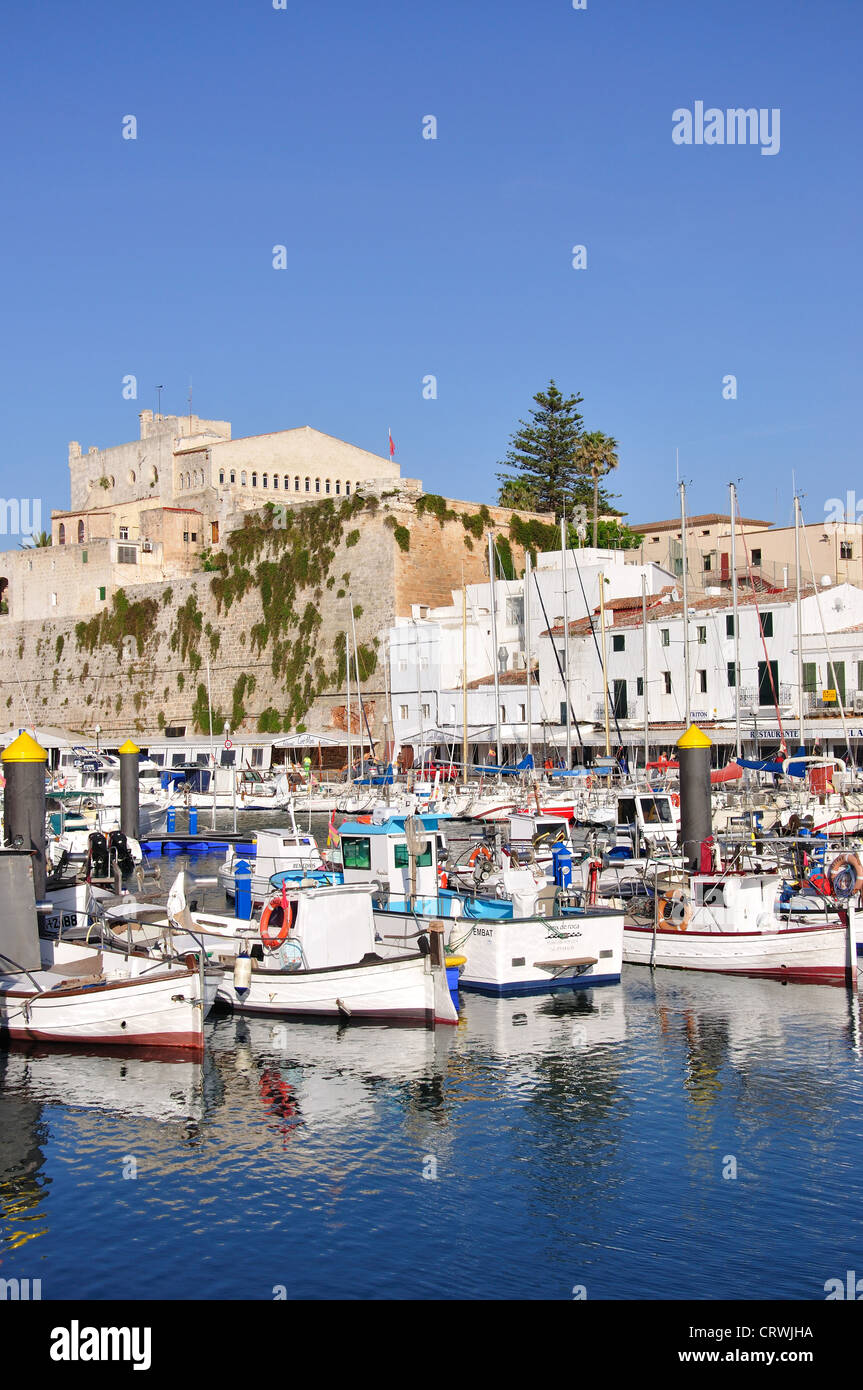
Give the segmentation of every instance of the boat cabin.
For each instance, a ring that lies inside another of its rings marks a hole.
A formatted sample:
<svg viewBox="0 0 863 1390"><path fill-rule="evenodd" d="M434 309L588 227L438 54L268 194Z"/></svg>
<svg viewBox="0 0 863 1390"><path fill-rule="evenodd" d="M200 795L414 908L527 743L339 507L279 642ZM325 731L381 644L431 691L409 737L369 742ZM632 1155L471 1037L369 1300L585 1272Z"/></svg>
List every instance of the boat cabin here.
<svg viewBox="0 0 863 1390"><path fill-rule="evenodd" d="M617 797L617 827L619 832L633 836L636 830L639 836L648 841L657 839L676 840L680 824L679 808L673 805L670 793L660 792L641 792Z"/></svg>
<svg viewBox="0 0 863 1390"><path fill-rule="evenodd" d="M691 914L687 926L689 931L750 933L776 929L775 909L782 884L782 876L770 874L729 874L721 876L711 875L694 875L691 884Z"/></svg>
<svg viewBox="0 0 863 1390"><path fill-rule="evenodd" d="M411 856L406 825L409 818L417 829L419 840L415 854L415 898L436 899L439 891L438 872L446 848L437 816L422 816L411 817L397 816L379 823L347 821L339 829L344 883L379 883L388 889L390 906L400 902L406 903L411 894Z"/></svg>

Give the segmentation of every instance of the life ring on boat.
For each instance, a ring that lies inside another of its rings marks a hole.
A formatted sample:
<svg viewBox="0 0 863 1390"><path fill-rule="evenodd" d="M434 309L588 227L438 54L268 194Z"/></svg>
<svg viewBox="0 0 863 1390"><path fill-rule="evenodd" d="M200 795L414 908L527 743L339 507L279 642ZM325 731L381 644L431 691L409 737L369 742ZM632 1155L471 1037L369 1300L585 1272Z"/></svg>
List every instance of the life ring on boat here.
<svg viewBox="0 0 863 1390"><path fill-rule="evenodd" d="M662 895L659 901L659 926L666 930L686 931L691 917L691 909L682 889L678 888Z"/></svg>
<svg viewBox="0 0 863 1390"><path fill-rule="evenodd" d="M448 876L444 868L440 867L438 871L438 883L439 889L446 889L448 885Z"/></svg>
<svg viewBox="0 0 863 1390"><path fill-rule="evenodd" d="M56 787L59 791L65 789L67 784L65 777L62 777L57 780Z"/></svg>
<svg viewBox="0 0 863 1390"><path fill-rule="evenodd" d="M587 790L592 789L593 785L593 775L588 775L585 779L585 786Z"/></svg>
<svg viewBox="0 0 863 1390"><path fill-rule="evenodd" d="M476 863L478 859L484 859L491 863L492 861L492 854L488 847L484 844L480 844L472 852L468 860L469 867L473 867Z"/></svg>
<svg viewBox="0 0 863 1390"><path fill-rule="evenodd" d="M670 797L671 802L674 807L680 807L680 797L678 793L671 792Z"/></svg>
<svg viewBox="0 0 863 1390"><path fill-rule="evenodd" d="M841 853L830 865L827 874L834 896L845 898L849 898L860 891L863 886L863 871L859 857L853 852Z"/></svg>
<svg viewBox="0 0 863 1390"><path fill-rule="evenodd" d="M294 902L288 902L286 911L281 895L271 899L265 906L262 913L259 929L262 943L267 950L273 951L278 949L285 941L293 924L296 910Z"/></svg>

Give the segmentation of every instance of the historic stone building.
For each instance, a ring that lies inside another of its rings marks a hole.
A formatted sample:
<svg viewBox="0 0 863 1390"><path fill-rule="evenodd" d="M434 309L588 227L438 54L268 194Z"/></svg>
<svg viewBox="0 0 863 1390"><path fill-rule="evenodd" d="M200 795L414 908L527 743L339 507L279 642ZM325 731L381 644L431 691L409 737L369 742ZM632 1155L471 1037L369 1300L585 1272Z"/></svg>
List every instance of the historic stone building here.
<svg viewBox="0 0 863 1390"><path fill-rule="evenodd" d="M452 589L486 578L485 531L495 530L505 563L522 565L525 542L543 548L546 518L424 494L419 481L401 478L398 464L307 427L233 440L228 422L141 413L141 440L102 450L70 446L71 508L52 514L52 546L6 553L8 613L0 618L0 694L8 724L54 724L87 734L98 722L105 736L172 726L201 727L208 722L207 665L214 713L232 725L274 732L303 724L317 730L344 728L344 635L354 627L367 709L379 733L384 715L384 637L398 616L410 615L413 605L449 601Z"/></svg>

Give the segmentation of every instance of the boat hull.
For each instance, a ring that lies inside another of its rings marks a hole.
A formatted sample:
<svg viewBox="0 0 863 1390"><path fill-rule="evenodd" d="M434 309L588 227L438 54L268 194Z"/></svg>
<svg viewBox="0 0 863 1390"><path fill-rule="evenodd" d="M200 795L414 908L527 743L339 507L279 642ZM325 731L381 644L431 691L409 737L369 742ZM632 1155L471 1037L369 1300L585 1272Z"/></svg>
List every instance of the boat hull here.
<svg viewBox="0 0 863 1390"><path fill-rule="evenodd" d="M387 1021L433 1027L435 1022L435 982L428 958L413 956L406 959L386 959L369 964L296 972L253 970L248 992L241 996L234 984L232 971L226 970L217 988L216 1003L238 1012L305 1018ZM454 1022L457 1017L453 1008L451 1017L439 1021Z"/></svg>
<svg viewBox="0 0 863 1390"><path fill-rule="evenodd" d="M653 963L660 967L728 973L765 978L843 985L851 984L857 964L849 959L849 937L844 925L821 925L811 927L798 927L766 932L710 932L657 930ZM654 935L652 926L635 926L627 923L624 932L624 961L629 964L651 965Z"/></svg>
<svg viewBox="0 0 863 1390"><path fill-rule="evenodd" d="M376 928L388 946L416 937L417 928L427 928L432 920L443 920L446 931L447 950L464 956L467 960L458 980L460 989L493 995L537 994L610 985L620 982L623 957L623 912L601 908L581 916L549 920L545 917L493 919L431 918L386 911L375 911Z"/></svg>
<svg viewBox="0 0 863 1390"><path fill-rule="evenodd" d="M174 970L151 977L51 990L40 994L12 989L0 993L0 1034L13 1040L102 1046L147 1047L203 1051L203 1013L199 972Z"/></svg>

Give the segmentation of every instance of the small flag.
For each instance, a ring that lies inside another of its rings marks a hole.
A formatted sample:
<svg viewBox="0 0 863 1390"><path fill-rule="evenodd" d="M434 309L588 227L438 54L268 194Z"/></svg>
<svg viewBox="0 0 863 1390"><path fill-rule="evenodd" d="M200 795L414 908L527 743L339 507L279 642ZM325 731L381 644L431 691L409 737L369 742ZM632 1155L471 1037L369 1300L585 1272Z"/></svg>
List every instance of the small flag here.
<svg viewBox="0 0 863 1390"><path fill-rule="evenodd" d="M335 825L334 817L336 812L333 809L328 826L327 843L327 847L337 847L340 843L340 837Z"/></svg>
<svg viewBox="0 0 863 1390"><path fill-rule="evenodd" d="M394 457L395 452L395 448L391 433L391 432L388 428L388 434L389 454L391 458Z"/></svg>

